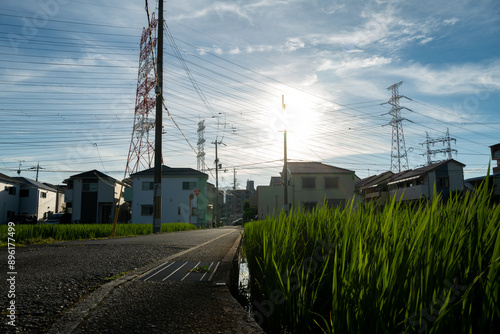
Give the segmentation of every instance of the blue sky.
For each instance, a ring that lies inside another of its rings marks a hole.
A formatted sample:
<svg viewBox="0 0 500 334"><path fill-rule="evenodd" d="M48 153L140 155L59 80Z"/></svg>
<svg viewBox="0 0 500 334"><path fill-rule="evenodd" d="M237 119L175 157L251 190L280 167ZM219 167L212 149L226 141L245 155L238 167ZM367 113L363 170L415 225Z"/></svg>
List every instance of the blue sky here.
<svg viewBox="0 0 500 334"><path fill-rule="evenodd" d="M270 177L279 175L283 157L283 128L288 130L288 158L293 161L317 161L352 170L361 178L391 169L391 131L388 101L392 93L386 88L403 80L398 92L410 99L401 99L401 105L411 109L402 111L404 133L410 169L426 164L425 148L426 134L433 138L443 137L448 128L458 154L452 157L465 164L465 178L485 175L489 161L489 146L499 142L500 62L499 54L500 2L488 1L217 1L165 1L166 22L187 65L211 107L207 108L202 102L167 41L165 48L165 98L167 106L181 133L165 113L163 149L164 163L170 166L197 168L196 154L183 137L196 149L198 121L206 120L206 165L213 169L215 139L222 140L218 155L225 171L220 174L221 187L233 187L234 170L239 187L244 187L247 179L255 180L256 185L267 185ZM140 1L54 0L27 0L22 2L3 2L0 6L0 172L14 177L21 163L22 176L34 178L35 172L29 169L41 163L40 181L60 183L71 175L92 169L98 169L118 179L123 178L133 123L140 35L147 22L145 3ZM155 11L156 1L149 1L150 12ZM287 105L285 114L281 107L282 94ZM441 154L431 157L435 161L446 158ZM213 183L214 170L208 172ZM433 149L444 148L438 142Z"/></svg>

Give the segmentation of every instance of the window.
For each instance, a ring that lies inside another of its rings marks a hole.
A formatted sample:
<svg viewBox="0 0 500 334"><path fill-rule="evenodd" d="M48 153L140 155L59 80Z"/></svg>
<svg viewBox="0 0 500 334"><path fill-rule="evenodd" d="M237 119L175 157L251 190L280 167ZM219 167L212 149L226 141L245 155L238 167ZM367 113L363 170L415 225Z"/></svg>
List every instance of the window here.
<svg viewBox="0 0 500 334"><path fill-rule="evenodd" d="M195 207L191 209L192 211L191 216L197 216L198 214L198 209L199 208Z"/></svg>
<svg viewBox="0 0 500 334"><path fill-rule="evenodd" d="M449 178L447 177L438 177L437 182L438 180L437 184L438 182L437 186L440 187L449 187Z"/></svg>
<svg viewBox="0 0 500 334"><path fill-rule="evenodd" d="M40 198L47 198L47 192L40 192Z"/></svg>
<svg viewBox="0 0 500 334"><path fill-rule="evenodd" d="M142 205L141 208L141 216L152 216L153 214L153 206L151 205Z"/></svg>
<svg viewBox="0 0 500 334"><path fill-rule="evenodd" d="M339 186L339 179L336 177L325 177L325 189L337 189Z"/></svg>
<svg viewBox="0 0 500 334"><path fill-rule="evenodd" d="M16 188L12 186L11 187L7 187L6 185L5 190L9 192L7 193L10 195L16 195Z"/></svg>
<svg viewBox="0 0 500 334"><path fill-rule="evenodd" d="M154 182L148 182L144 181L146 182L142 182L142 190L153 190L154 188Z"/></svg>
<svg viewBox="0 0 500 334"><path fill-rule="evenodd" d="M83 191L86 192L97 192L98 185L96 180L95 184L94 182L87 182L83 183Z"/></svg>
<svg viewBox="0 0 500 334"><path fill-rule="evenodd" d="M314 189L316 188L315 181L315 177L302 177L302 188L305 189Z"/></svg>
<svg viewBox="0 0 500 334"><path fill-rule="evenodd" d="M20 197L29 197L29 189L21 189L20 192Z"/></svg>
<svg viewBox="0 0 500 334"><path fill-rule="evenodd" d="M317 202L304 202L303 205L304 209L306 212L310 212L314 210L316 208L317 204Z"/></svg>
<svg viewBox="0 0 500 334"><path fill-rule="evenodd" d="M183 182L183 190L192 190L196 188L197 184L197 182Z"/></svg>

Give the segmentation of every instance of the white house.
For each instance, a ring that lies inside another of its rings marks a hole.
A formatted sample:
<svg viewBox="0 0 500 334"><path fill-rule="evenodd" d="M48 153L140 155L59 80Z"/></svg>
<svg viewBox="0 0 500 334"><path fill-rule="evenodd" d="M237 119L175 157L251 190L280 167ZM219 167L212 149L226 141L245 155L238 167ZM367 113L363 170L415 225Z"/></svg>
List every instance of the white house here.
<svg viewBox="0 0 500 334"><path fill-rule="evenodd" d="M54 213L61 212L63 208L63 194L58 188L24 177L18 177L14 178L20 182L19 197L19 208L18 210L20 214L36 215L38 220L46 219L50 214Z"/></svg>
<svg viewBox="0 0 500 334"><path fill-rule="evenodd" d="M19 207L19 203L20 181L6 175L0 173L0 225L5 224L13 217L18 213Z"/></svg>
<svg viewBox="0 0 500 334"><path fill-rule="evenodd" d="M433 199L434 185L438 194L441 194L441 198L445 200L449 197L450 193L463 190L464 188L464 176L463 169L465 165L453 159L448 160L412 170L405 171L394 175L388 182L389 195L392 199L393 195L404 201L410 201L424 199Z"/></svg>
<svg viewBox="0 0 500 334"><path fill-rule="evenodd" d="M326 204L333 207L346 204L354 198L355 183L359 180L354 171L349 170L336 167L317 162L287 162L288 202L291 207L300 207L309 210L321 205L326 201ZM284 182L278 185L274 177L271 181L270 186L258 186L258 204L259 218L262 219L276 212L281 211L284 206Z"/></svg>
<svg viewBox="0 0 500 334"><path fill-rule="evenodd" d="M123 196L120 196L121 182L97 170L90 171L75 175L64 181L68 185L65 194L65 200L67 207L67 212L72 214L71 221L78 221L82 223L111 223L116 208L116 204L120 199L120 205L124 203Z"/></svg>
<svg viewBox="0 0 500 334"><path fill-rule="evenodd" d="M209 222L208 218L207 183L208 175L197 170L189 168L173 168L163 165L162 168L161 196L162 200L162 223L181 222L186 222L195 224L198 226L206 226ZM132 182L132 223L153 224L154 171L154 168L131 174Z"/></svg>

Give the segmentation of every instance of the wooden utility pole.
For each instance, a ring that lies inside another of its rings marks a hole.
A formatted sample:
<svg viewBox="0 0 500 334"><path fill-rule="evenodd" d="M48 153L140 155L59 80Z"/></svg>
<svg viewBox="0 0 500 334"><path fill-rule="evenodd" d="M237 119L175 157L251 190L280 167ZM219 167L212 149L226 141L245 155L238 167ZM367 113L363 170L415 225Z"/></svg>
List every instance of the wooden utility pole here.
<svg viewBox="0 0 500 334"><path fill-rule="evenodd" d="M156 101L155 139L154 191L153 220L153 233L157 233L161 232L162 206L161 194L162 164L162 132L163 128L162 121L163 97L162 96L163 74L163 0L159 0L158 27L157 56L156 87L155 85Z"/></svg>

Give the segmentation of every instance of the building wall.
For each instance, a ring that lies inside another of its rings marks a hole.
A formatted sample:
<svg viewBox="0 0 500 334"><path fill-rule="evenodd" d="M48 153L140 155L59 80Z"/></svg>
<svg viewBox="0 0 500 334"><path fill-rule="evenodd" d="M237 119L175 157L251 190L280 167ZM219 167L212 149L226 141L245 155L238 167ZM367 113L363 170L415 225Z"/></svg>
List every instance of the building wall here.
<svg viewBox="0 0 500 334"><path fill-rule="evenodd" d="M283 210L284 206L284 186L257 186L257 193L258 211L259 219L264 219L276 213L277 214Z"/></svg>
<svg viewBox="0 0 500 334"><path fill-rule="evenodd" d="M292 198L289 194L289 200L293 205L294 207L303 206L307 203L315 203L319 206L322 205L325 199L334 205L350 201L354 195L355 184L354 175L350 174L297 174L292 176ZM303 182L303 178L315 178L315 187L310 189L304 188ZM338 180L337 187L331 187L327 189L325 182L325 178L333 178Z"/></svg>
<svg viewBox="0 0 500 334"><path fill-rule="evenodd" d="M19 184L11 183L4 181L0 181L0 224L6 224L11 217L18 214L19 206L19 192L20 188ZM12 186L13 190L9 190Z"/></svg>
<svg viewBox="0 0 500 334"><path fill-rule="evenodd" d="M207 225L207 207L206 178L190 177L181 177L183 178L162 177L162 219L164 223L179 222L190 222L202 226ZM152 183L154 180L153 176L149 177L133 177L132 210L132 223L152 224L153 220L152 210L154 191L153 189L143 189L143 183L146 182ZM183 189L183 182L189 182L195 186L190 189ZM200 190L200 194L193 197L190 201L190 195L194 194L194 190ZM189 211L191 207L191 215Z"/></svg>

